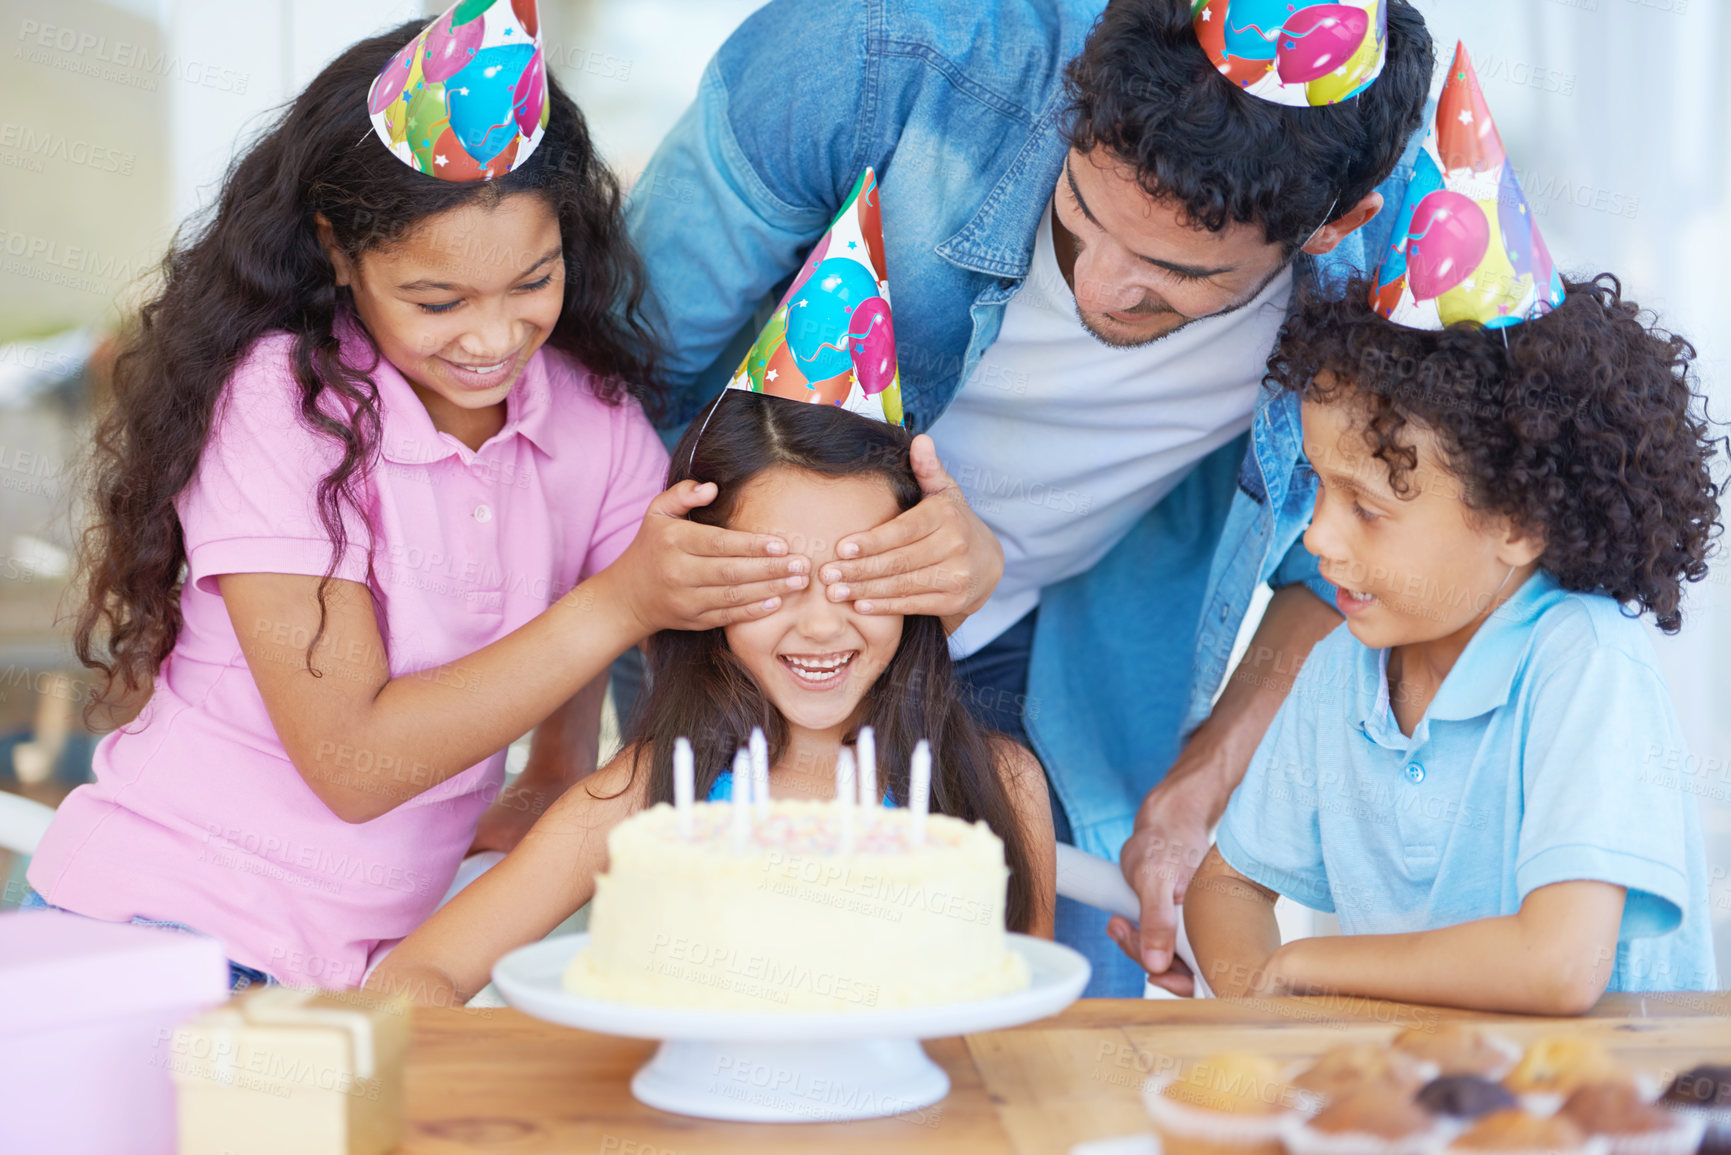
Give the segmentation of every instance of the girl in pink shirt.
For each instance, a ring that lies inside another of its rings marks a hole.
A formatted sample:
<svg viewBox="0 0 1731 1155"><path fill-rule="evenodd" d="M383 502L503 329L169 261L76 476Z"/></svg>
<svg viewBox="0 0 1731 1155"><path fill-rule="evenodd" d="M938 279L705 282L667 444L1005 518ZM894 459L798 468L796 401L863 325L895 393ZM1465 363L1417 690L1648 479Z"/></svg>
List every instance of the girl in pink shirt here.
<svg viewBox="0 0 1731 1155"><path fill-rule="evenodd" d="M684 519L716 490L689 482L660 493L668 459L639 406L654 375L638 266L624 235L619 188L595 152L577 107L524 54L515 55L517 136L483 168L442 123L427 129L410 110L406 141L375 136L370 111L403 117L438 63L407 25L345 51L232 169L212 218L168 255L162 288L116 368L114 404L99 433L93 531L86 546L88 600L75 629L79 657L106 676L100 705L138 714L98 746L94 781L68 796L29 867L34 902L102 919L162 921L221 938L239 974L328 987L357 986L372 958L428 916L472 844L510 847L593 752L594 689L617 655L660 628L703 628L765 616L808 581L809 563L772 535L731 532ZM537 730L523 789L500 798L506 745ZM426 70L394 107L392 68ZM513 5L500 0L481 16L493 38Z"/></svg>

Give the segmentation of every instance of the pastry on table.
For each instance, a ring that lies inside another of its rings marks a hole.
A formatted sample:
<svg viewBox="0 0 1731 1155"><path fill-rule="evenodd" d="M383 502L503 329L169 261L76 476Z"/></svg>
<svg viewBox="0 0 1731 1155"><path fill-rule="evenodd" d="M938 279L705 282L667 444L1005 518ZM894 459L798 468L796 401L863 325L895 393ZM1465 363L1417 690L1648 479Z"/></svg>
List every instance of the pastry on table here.
<svg viewBox="0 0 1731 1155"><path fill-rule="evenodd" d="M653 806L617 824L608 835L608 863L590 904L588 945L569 963L563 985L573 993L605 1001L690 1009L775 1013L854 1012L979 1000L1025 989L1031 981L1026 962L1011 946L1004 927L1008 877L1002 841L983 823L883 807L841 809L832 802L776 800L761 809L732 802Z"/></svg>
<svg viewBox="0 0 1731 1155"><path fill-rule="evenodd" d="M1452 1141L1445 1150L1456 1155L1472 1152L1519 1152L1534 1155L1580 1155L1599 1146L1568 1118L1559 1115L1541 1116L1517 1109L1500 1111L1486 1115Z"/></svg>
<svg viewBox="0 0 1731 1155"><path fill-rule="evenodd" d="M1660 1102L1670 1107L1724 1113L1724 1122L1731 1124L1731 1065L1709 1065L1698 1066L1676 1076L1660 1097Z"/></svg>
<svg viewBox="0 0 1731 1155"><path fill-rule="evenodd" d="M1405 1052L1375 1044L1361 1043L1337 1046L1325 1052L1307 1069L1292 1079L1292 1085L1300 1089L1313 1092L1327 1099L1350 1094L1364 1087L1384 1087L1402 1097L1410 1097L1437 1069L1435 1065Z"/></svg>
<svg viewBox="0 0 1731 1155"><path fill-rule="evenodd" d="M1660 1096L1659 1103L1676 1113L1703 1119L1707 1126L1707 1132L1701 1143L1699 1155L1731 1155L1731 1065L1708 1065L1699 1066L1677 1075Z"/></svg>
<svg viewBox="0 0 1731 1155"><path fill-rule="evenodd" d="M1287 1147L1291 1155L1418 1155L1431 1149L1442 1131L1438 1119L1417 1105L1408 1094L1387 1083L1367 1085L1334 1100L1305 1122L1292 1128L1287 1135Z"/></svg>
<svg viewBox="0 0 1731 1155"><path fill-rule="evenodd" d="M1439 1075L1475 1075L1493 1079L1503 1077L1518 1058L1518 1051L1510 1044L1466 1023L1449 1021L1408 1028L1397 1035L1392 1044L1395 1049L1435 1064Z"/></svg>
<svg viewBox="0 0 1731 1155"><path fill-rule="evenodd" d="M1707 1123L1703 1118L1669 1110L1646 1101L1633 1083L1619 1080L1584 1085L1574 1089L1558 1112L1589 1134L1605 1136L1611 1155L1690 1155L1700 1142Z"/></svg>
<svg viewBox="0 0 1731 1155"><path fill-rule="evenodd" d="M1463 1120L1472 1120L1493 1112L1515 1108L1519 1105L1516 1096L1501 1084L1478 1075L1446 1075L1433 1080L1417 1093L1416 1100L1419 1106L1440 1117Z"/></svg>
<svg viewBox="0 0 1731 1155"><path fill-rule="evenodd" d="M1220 1053L1194 1063L1176 1077L1152 1079L1144 1088L1143 1099L1166 1155L1282 1155L1282 1135L1289 1125L1314 1107L1315 1099L1286 1082L1280 1065L1264 1057L1240 1053Z"/></svg>
<svg viewBox="0 0 1731 1155"><path fill-rule="evenodd" d="M1517 1065L1503 1080L1507 1087L1519 1094L1567 1094L1588 1083L1625 1079L1608 1052L1595 1041L1565 1037L1551 1037L1536 1041L1526 1051Z"/></svg>

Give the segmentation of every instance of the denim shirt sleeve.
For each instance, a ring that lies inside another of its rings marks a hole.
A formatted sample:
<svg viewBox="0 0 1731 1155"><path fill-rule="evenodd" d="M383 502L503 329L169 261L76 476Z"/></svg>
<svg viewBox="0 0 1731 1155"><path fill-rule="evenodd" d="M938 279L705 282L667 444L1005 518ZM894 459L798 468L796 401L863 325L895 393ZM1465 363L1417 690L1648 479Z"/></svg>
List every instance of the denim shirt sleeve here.
<svg viewBox="0 0 1731 1155"><path fill-rule="evenodd" d="M1292 584L1302 584L1326 604L1333 605L1336 598L1336 588L1320 575L1319 560L1308 551L1301 539L1290 548L1267 583L1276 590Z"/></svg>
<svg viewBox="0 0 1731 1155"><path fill-rule="evenodd" d="M1289 585L1301 583L1325 603L1333 606L1336 596L1335 586L1320 575L1319 559L1305 547L1302 532L1277 565L1267 581L1271 588L1278 589ZM1306 462L1300 460L1294 468L1292 484L1287 500L1307 528L1314 510L1315 498L1315 479Z"/></svg>
<svg viewBox="0 0 1731 1155"><path fill-rule="evenodd" d="M631 194L626 213L628 230L646 265L667 380L673 389L668 422L683 425L709 398L699 379L752 317L760 301L793 272L832 218L859 172L863 126L868 119L867 6L819 0L775 0L752 15L731 35L705 70L696 99L658 147Z"/></svg>

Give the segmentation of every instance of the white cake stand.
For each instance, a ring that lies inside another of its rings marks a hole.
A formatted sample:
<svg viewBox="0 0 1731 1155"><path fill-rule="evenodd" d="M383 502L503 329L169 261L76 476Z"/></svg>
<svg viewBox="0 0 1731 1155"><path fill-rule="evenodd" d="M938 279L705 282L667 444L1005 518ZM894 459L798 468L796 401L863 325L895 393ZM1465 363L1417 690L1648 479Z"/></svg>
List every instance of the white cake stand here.
<svg viewBox="0 0 1731 1155"><path fill-rule="evenodd" d="M1090 975L1089 963L1073 949L1044 940L1012 933L1009 945L1025 959L1032 978L1028 989L997 997L925 1007L812 1013L691 1010L609 1001L574 994L563 989L563 973L590 936L583 934L548 939L515 950L495 964L492 982L511 1006L549 1022L615 1035L664 1040L654 1056L632 1079L632 1092L639 1101L670 1113L713 1119L767 1122L841 1121L903 1114L932 1105L949 1093L949 1078L925 1053L917 1040L1005 1028L1056 1014L1078 998Z"/></svg>

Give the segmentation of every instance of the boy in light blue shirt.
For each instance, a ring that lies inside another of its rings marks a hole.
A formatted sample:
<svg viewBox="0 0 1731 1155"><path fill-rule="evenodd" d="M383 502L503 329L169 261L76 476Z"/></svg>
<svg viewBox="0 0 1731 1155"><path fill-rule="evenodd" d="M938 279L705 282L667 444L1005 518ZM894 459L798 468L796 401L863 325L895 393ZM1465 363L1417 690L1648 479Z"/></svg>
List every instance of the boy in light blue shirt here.
<svg viewBox="0 0 1731 1155"><path fill-rule="evenodd" d="M1653 613L1664 631L1680 628L1683 582L1700 579L1718 513L1705 423L1696 414L1689 344L1643 323L1609 276L1562 286L1549 313L1503 329L1464 323L1430 332L1396 325L1368 304L1369 282L1349 287L1345 300L1308 300L1289 322L1271 364L1271 381L1302 396L1304 451L1321 484L1306 544L1336 587L1345 623L1313 650L1221 820L1216 842L1185 895L1186 929L1203 975L1218 994L1333 992L1487 1010L1569 1015L1587 1011L1605 990L1705 989L1717 985L1697 803L1670 771L1688 752L1640 614ZM1271 905L1279 894L1339 916L1344 934L1281 944Z"/></svg>

